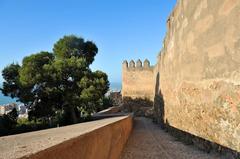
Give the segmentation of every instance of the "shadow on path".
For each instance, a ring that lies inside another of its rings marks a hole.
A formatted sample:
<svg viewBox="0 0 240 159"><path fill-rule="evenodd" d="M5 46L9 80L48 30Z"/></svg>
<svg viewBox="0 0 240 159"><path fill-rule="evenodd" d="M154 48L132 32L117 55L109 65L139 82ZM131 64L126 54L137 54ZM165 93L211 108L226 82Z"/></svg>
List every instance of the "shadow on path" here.
<svg viewBox="0 0 240 159"><path fill-rule="evenodd" d="M223 158L216 154L207 153L198 149L192 145L186 145L183 143L178 141L173 137L160 128L159 126L155 124L149 119L143 117L139 117L134 119L134 126L133 131L122 154L121 159L218 159Z"/></svg>
<svg viewBox="0 0 240 159"><path fill-rule="evenodd" d="M166 104L164 100L164 96L162 93L160 85L160 75L158 72L156 76L155 90L154 103L153 101L154 111L154 122L159 124L162 129L163 129L173 136L178 140L184 142L184 143L189 145L193 145L202 150L209 153L211 152L213 153L217 153L220 155L225 156L225 158L230 159L239 159L240 157L240 153L218 144L207 140L203 138L193 135L192 134L171 126L168 121L165 117L165 106Z"/></svg>

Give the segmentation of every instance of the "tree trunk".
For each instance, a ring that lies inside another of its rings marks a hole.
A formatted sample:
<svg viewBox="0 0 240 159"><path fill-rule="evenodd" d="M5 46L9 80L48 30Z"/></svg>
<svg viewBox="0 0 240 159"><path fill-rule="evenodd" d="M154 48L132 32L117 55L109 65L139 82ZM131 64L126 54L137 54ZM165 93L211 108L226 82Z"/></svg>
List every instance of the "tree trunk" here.
<svg viewBox="0 0 240 159"><path fill-rule="evenodd" d="M71 122L74 124L78 123L77 122L77 118L76 113L74 107L71 106L70 109L71 113L70 111L71 115Z"/></svg>

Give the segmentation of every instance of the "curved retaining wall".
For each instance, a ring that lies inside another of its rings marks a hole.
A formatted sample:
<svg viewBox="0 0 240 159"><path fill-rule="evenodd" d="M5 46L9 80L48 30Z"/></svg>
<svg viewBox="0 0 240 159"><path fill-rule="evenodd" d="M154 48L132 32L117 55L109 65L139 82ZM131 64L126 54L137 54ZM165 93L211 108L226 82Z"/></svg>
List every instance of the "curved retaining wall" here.
<svg viewBox="0 0 240 159"><path fill-rule="evenodd" d="M132 118L129 114L129 116L116 117L104 119L96 121L84 123L58 128L51 129L35 132L3 137L0 138L0 159L11 158L19 158L42 159L68 159L72 158L77 159L118 159L127 140L129 136L132 129Z"/></svg>

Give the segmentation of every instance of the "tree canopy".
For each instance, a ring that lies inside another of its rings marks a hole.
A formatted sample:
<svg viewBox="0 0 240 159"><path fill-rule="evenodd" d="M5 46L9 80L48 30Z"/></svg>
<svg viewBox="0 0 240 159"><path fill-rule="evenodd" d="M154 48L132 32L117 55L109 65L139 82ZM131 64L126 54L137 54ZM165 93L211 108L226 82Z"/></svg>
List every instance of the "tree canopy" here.
<svg viewBox="0 0 240 159"><path fill-rule="evenodd" d="M95 55L97 54L98 50L97 46L92 42L91 41L87 41L85 42L83 38L80 38L73 35L69 35L71 36L65 36L55 43L54 46L53 51L56 57L61 59L73 57L73 56L76 57L80 58L82 57L86 59L87 64L91 64L94 60Z"/></svg>
<svg viewBox="0 0 240 159"><path fill-rule="evenodd" d="M103 103L105 94L109 88L109 83L107 74L101 71L97 71L93 72L89 67L93 62L98 50L97 46L92 41L86 41L82 38L73 35L65 36L59 40L54 45L53 52L41 52L28 56L24 58L21 65L13 63L5 67L2 73L4 80L2 91L4 95L11 96L12 98L16 98L23 103L29 108L29 119L50 118L60 114L65 117L68 123L76 123L80 118L89 116L100 108Z"/></svg>

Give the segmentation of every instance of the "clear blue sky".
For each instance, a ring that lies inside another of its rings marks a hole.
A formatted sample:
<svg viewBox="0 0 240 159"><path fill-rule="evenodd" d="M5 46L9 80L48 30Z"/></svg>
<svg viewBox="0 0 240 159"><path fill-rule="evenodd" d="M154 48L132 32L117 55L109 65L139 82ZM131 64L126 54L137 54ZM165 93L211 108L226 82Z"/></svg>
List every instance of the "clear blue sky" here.
<svg viewBox="0 0 240 159"><path fill-rule="evenodd" d="M143 60L147 57L153 65L156 61L156 57L162 46L162 41L165 35L166 29L166 20L175 5L176 0L0 0L0 71L8 64L15 62L21 63L22 58L27 55L41 51L52 51L53 44L60 38L65 35L74 34L95 42L99 49L99 53L91 67L94 70L99 69L105 71L109 76L110 82L121 82L121 71L122 61L126 59L130 62L131 58L135 60L139 59ZM0 75L0 82L2 78Z"/></svg>

